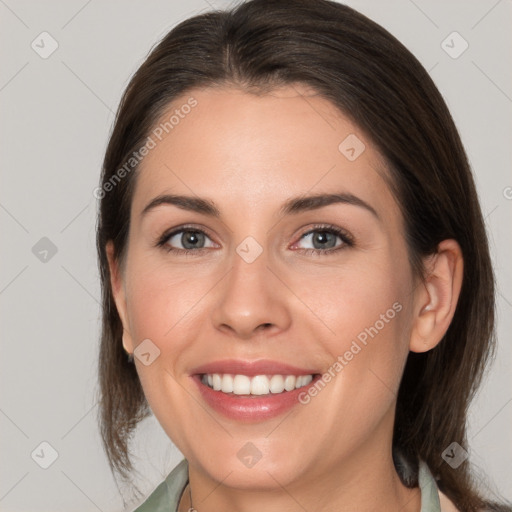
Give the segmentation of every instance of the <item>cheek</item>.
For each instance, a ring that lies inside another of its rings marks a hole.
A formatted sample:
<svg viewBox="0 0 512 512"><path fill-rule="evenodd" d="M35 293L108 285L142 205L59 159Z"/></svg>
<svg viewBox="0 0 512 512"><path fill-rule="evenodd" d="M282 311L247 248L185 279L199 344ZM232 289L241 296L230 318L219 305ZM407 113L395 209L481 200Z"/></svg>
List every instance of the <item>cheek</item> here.
<svg viewBox="0 0 512 512"><path fill-rule="evenodd" d="M363 398L361 404L385 398L386 402L397 391L404 363L408 353L409 309L409 294L410 284L406 272L398 273L391 257L382 259L377 263L357 268L353 267L350 272L341 272L337 275L328 279L315 280L308 276L308 297L313 309L332 333L322 337L325 341L324 347L330 355L331 360L341 363L331 370L337 375L343 374L342 379L337 379L340 393Z"/></svg>
<svg viewBox="0 0 512 512"><path fill-rule="evenodd" d="M132 335L136 336L135 345L146 338L154 339L157 344L174 344L176 340L175 334L184 328L187 324L189 317L193 317L193 311L210 287L210 281L206 276L202 277L195 275L193 279L190 278L190 272L182 272L178 269L168 269L161 265L154 265L148 268L147 262L143 273L137 270L136 264L132 270L132 277L129 289L129 301L128 306ZM161 351L166 347L160 346Z"/></svg>
<svg viewBox="0 0 512 512"><path fill-rule="evenodd" d="M128 311L131 333L135 347L148 338L160 350L158 355L148 366L137 360L137 371L146 397L155 415L164 426L174 424L166 415L173 411L182 410L187 407L182 391L182 385L179 381L181 357L198 328L198 322L194 317L198 303L209 288L207 279L190 279L190 274L166 267L160 262L152 262L151 255L145 254L138 258L133 256L128 291Z"/></svg>
<svg viewBox="0 0 512 512"><path fill-rule="evenodd" d="M183 372L183 355L189 352L192 341L200 337L200 331L205 325L202 309L206 302L205 298L216 282L215 275L205 266L193 271L176 265L170 266L162 263L160 258L142 252L133 255L127 273L131 277L127 287L128 297L127 304L131 337L135 347L148 338L157 347L159 354L150 365L146 366L137 361L137 371L147 399L157 417L169 410L182 410L188 406L183 400L182 385L178 381ZM163 416L162 425L168 424Z"/></svg>
<svg viewBox="0 0 512 512"><path fill-rule="evenodd" d="M327 269L305 272L299 281L294 282L295 289L302 290L301 299L317 317L332 334L326 338L332 340L331 347L343 341L359 338L363 341L372 333L376 335L387 333L395 329L402 319L404 307L403 301L409 287L406 276L399 276L390 263L361 260L338 270ZM313 320L313 315L305 315Z"/></svg>

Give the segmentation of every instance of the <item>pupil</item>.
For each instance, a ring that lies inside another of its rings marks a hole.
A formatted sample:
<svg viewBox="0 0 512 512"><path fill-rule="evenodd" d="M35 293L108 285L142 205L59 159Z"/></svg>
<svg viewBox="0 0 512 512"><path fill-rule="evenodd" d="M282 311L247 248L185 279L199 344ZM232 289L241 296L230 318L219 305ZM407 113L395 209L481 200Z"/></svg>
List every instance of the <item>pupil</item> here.
<svg viewBox="0 0 512 512"><path fill-rule="evenodd" d="M320 248L324 248L328 245L329 239L331 236L330 241L332 242L334 238L333 239L332 233L324 231L320 231L315 235L313 237L313 242L316 249L316 242L320 243ZM330 247L334 247L331 242Z"/></svg>
<svg viewBox="0 0 512 512"><path fill-rule="evenodd" d="M194 248L198 246L198 242L204 241L204 235L201 233L193 231L185 231L182 236L182 245L187 249Z"/></svg>

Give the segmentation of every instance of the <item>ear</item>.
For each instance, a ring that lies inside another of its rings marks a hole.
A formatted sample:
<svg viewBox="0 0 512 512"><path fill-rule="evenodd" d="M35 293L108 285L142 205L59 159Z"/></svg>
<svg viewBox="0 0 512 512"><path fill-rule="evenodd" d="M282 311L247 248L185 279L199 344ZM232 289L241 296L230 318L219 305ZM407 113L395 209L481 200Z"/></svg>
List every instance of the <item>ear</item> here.
<svg viewBox="0 0 512 512"><path fill-rule="evenodd" d="M462 252L459 245L455 240L449 239L442 242L438 245L437 252L425 260L427 271L425 282L421 283L415 293L415 313L410 342L410 350L414 352L425 352L435 347L442 339L448 329L454 314L462 285L463 275L463 261Z"/></svg>
<svg viewBox="0 0 512 512"><path fill-rule="evenodd" d="M123 346L126 352L133 355L134 347L133 340L130 334L126 302L126 294L121 271L118 260L114 256L114 246L111 240L106 243L106 251L110 273L110 279L112 292L118 313L122 323L123 329L123 335L122 340Z"/></svg>

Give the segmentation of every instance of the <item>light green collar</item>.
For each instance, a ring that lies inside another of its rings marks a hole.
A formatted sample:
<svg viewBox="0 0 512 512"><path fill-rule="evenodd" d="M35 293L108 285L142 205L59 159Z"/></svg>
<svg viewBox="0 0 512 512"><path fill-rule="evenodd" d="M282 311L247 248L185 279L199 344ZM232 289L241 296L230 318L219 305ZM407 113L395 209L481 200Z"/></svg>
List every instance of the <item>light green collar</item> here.
<svg viewBox="0 0 512 512"><path fill-rule="evenodd" d="M138 507L134 512L177 512L178 505L182 494L188 482L188 462L184 458L169 474L165 480L156 488L143 504ZM418 482L421 493L421 512L441 512L441 509L438 490L436 482L426 463L420 460L418 470Z"/></svg>

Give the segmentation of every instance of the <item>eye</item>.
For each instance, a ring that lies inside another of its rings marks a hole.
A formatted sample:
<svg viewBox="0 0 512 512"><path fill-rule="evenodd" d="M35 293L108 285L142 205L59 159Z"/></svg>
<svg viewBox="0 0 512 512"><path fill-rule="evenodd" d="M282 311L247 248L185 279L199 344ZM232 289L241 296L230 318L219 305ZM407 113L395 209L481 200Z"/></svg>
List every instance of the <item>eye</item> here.
<svg viewBox="0 0 512 512"><path fill-rule="evenodd" d="M300 249L309 254L329 253L337 251L354 245L352 236L347 232L339 227L328 225L318 225L301 236L299 241L292 246L293 249ZM219 247L203 230L193 227L183 226L170 232L164 233L159 240L156 245L169 252L181 253L186 254L199 253L209 249ZM305 247L301 247L302 244L311 244L313 248Z"/></svg>
<svg viewBox="0 0 512 512"><path fill-rule="evenodd" d="M169 233L165 233L156 244L169 252L185 253L200 252L205 249L216 247L216 245L204 231L194 228L181 227Z"/></svg>
<svg viewBox="0 0 512 512"><path fill-rule="evenodd" d="M305 250L308 253L327 253L336 251L348 247L353 246L353 240L351 235L342 229L335 226L327 226L316 226L301 236L300 240L292 247ZM312 245L314 247L300 247L300 243L308 245Z"/></svg>

